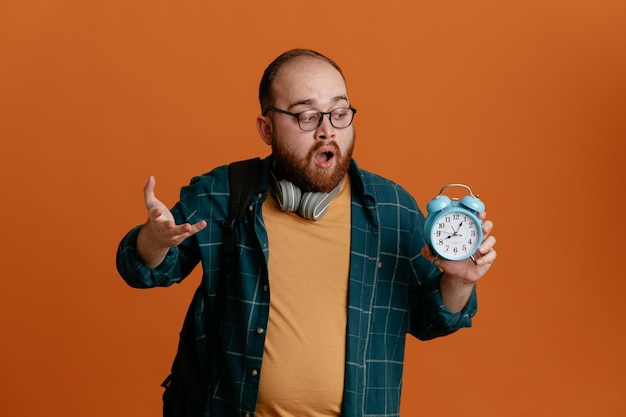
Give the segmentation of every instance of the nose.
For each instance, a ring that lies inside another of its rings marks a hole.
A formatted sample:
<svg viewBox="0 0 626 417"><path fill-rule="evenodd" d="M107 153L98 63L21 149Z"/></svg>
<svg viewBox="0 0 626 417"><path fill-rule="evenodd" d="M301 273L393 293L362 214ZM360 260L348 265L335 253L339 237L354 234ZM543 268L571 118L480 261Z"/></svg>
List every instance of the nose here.
<svg viewBox="0 0 626 417"><path fill-rule="evenodd" d="M333 138L335 135L335 129L332 125L330 121L331 114L326 114L322 116L321 124L315 131L315 138L319 140L327 140Z"/></svg>

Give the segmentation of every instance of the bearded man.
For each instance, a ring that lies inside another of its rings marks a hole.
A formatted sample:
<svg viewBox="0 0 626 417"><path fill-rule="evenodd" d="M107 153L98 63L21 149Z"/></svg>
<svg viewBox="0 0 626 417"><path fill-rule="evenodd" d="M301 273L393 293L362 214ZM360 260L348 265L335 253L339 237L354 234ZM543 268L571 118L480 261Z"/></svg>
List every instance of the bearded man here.
<svg viewBox="0 0 626 417"><path fill-rule="evenodd" d="M448 261L436 257L422 238L424 218L413 197L395 183L358 167L352 156L355 140L354 118L356 111L349 100L346 81L338 64L313 50L295 49L278 56L265 70L258 90L262 113L255 119L259 136L273 151L261 161L250 206L235 226L235 273L224 286L220 286L224 234L221 225L228 212L229 192L228 169L225 165L193 179L190 185L182 188L179 202L170 210L154 195L155 179L151 177L143 190L149 221L131 230L121 241L117 256L118 271L130 286L142 288L168 286L181 281L201 263L208 308L206 351L199 352L209 369L198 386L202 392L202 407L197 416L336 416L399 416L406 333L425 341L469 326L476 311L475 283L488 271L496 257L491 221L483 220L484 238L474 260ZM180 416L193 414L182 410Z"/></svg>

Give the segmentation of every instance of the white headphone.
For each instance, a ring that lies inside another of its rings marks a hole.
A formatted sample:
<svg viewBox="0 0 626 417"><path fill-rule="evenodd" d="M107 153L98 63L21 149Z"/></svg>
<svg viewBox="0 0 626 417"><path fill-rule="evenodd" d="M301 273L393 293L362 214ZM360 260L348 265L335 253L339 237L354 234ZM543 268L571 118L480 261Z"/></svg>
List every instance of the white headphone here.
<svg viewBox="0 0 626 417"><path fill-rule="evenodd" d="M282 211L291 212L296 212L302 217L308 220L316 221L322 218L329 206L330 202L339 192L343 179L330 193L320 192L307 192L303 193L299 188L292 183L286 180L277 180L272 171L272 183L276 201L278 206Z"/></svg>

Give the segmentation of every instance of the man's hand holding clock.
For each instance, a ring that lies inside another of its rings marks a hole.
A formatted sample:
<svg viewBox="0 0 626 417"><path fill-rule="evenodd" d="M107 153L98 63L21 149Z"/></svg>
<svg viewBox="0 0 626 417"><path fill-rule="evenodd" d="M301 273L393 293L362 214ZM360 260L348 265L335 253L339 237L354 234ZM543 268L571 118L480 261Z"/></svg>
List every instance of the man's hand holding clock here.
<svg viewBox="0 0 626 417"><path fill-rule="evenodd" d="M442 188L438 196L427 204L428 214L425 224L424 233L427 244L421 251L422 256L441 269L443 273L441 280L440 289L445 306L452 312L458 312L465 306L477 281L488 271L495 260L497 255L494 246L497 240L491 234L493 223L486 219L484 204L474 196L468 186L460 184L451 184ZM454 186L464 187L469 191L469 195L460 200L456 199L451 199L442 194L445 189Z"/></svg>

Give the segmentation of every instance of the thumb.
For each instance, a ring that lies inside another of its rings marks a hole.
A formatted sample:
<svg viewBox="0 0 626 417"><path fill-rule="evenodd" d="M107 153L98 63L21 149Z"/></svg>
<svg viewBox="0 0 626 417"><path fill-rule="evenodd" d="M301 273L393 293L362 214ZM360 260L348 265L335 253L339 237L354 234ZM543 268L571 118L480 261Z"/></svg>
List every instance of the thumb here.
<svg viewBox="0 0 626 417"><path fill-rule="evenodd" d="M434 262L437 258L433 252L432 248L428 245L426 245L422 247L421 252L422 257L430 262Z"/></svg>
<svg viewBox="0 0 626 417"><path fill-rule="evenodd" d="M155 196L154 190L156 182L155 178L154 176L150 176L148 181L145 185L144 188L144 200L145 204L148 209L153 206L155 201L157 200Z"/></svg>

